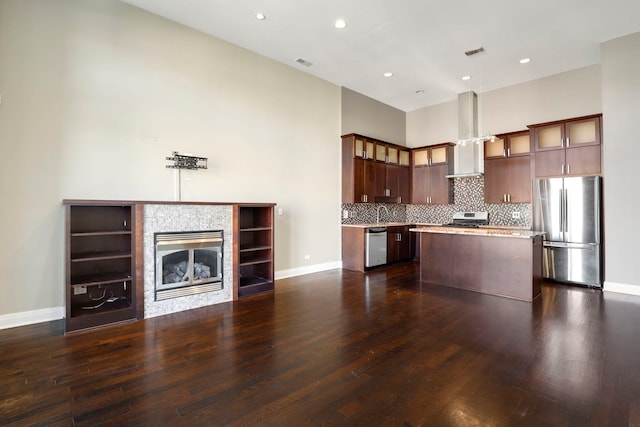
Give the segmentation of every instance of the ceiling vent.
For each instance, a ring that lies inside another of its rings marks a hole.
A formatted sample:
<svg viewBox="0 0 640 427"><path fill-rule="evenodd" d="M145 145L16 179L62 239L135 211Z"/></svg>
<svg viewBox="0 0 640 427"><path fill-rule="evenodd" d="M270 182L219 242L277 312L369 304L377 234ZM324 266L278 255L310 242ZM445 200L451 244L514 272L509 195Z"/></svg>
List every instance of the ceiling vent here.
<svg viewBox="0 0 640 427"><path fill-rule="evenodd" d="M309 67L313 65L312 63L302 58L298 57L295 61L296 62L307 67Z"/></svg>
<svg viewBox="0 0 640 427"><path fill-rule="evenodd" d="M479 53L484 52L484 48L483 47L479 47L479 48L471 50L464 52L466 56L471 56Z"/></svg>

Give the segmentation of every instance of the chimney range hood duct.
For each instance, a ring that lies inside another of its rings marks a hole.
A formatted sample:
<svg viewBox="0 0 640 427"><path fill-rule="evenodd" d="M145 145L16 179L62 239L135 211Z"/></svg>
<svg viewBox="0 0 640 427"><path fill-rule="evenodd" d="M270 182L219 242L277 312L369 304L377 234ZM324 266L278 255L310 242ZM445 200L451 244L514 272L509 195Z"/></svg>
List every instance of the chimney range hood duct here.
<svg viewBox="0 0 640 427"><path fill-rule="evenodd" d="M447 175L447 178L469 178L482 176L484 163L483 161L484 141L490 139L487 137L478 137L478 121L477 94L471 91L458 94L458 139L454 151L454 175Z"/></svg>

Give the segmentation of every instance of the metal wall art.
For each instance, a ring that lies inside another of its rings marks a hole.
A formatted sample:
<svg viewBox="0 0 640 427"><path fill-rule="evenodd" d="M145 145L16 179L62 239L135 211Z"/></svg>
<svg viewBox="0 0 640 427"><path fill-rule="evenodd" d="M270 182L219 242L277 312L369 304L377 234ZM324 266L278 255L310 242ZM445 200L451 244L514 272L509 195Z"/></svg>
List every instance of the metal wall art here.
<svg viewBox="0 0 640 427"><path fill-rule="evenodd" d="M187 155L181 155L175 150L170 157L166 157L166 160L172 161L173 164L166 165L166 168L195 170L200 169L207 169L207 158Z"/></svg>

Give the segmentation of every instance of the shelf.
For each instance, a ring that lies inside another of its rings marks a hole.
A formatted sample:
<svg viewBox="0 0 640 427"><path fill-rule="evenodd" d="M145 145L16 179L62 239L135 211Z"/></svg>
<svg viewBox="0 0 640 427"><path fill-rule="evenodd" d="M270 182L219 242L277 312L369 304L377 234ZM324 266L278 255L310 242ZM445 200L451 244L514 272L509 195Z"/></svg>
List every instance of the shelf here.
<svg viewBox="0 0 640 427"><path fill-rule="evenodd" d="M265 284L272 283L272 281L262 277L258 276L243 276L245 277L240 277L240 286L243 287L247 287L263 285Z"/></svg>
<svg viewBox="0 0 640 427"><path fill-rule="evenodd" d="M115 231L103 231L81 232L72 232L70 237L90 237L103 236L126 235L131 235L133 231L129 230L117 230Z"/></svg>
<svg viewBox="0 0 640 427"><path fill-rule="evenodd" d="M85 304L78 304L72 306L71 311L73 317L79 317L83 316L99 314L104 313L111 313L115 312L119 310L129 310L131 307L131 302L127 300L120 299L113 302L104 302L104 304L98 308L92 309L85 309L81 307L89 307L93 304L94 306L99 304L103 301L91 301Z"/></svg>
<svg viewBox="0 0 640 427"><path fill-rule="evenodd" d="M240 253L256 251L264 250L268 250L272 249L272 247L268 245L259 245L255 246L243 246L239 251Z"/></svg>
<svg viewBox="0 0 640 427"><path fill-rule="evenodd" d="M241 232L246 232L265 231L271 231L272 229L272 227L253 227L251 228L245 228L238 230Z"/></svg>
<svg viewBox="0 0 640 427"><path fill-rule="evenodd" d="M89 252L83 253L71 254L71 263L82 262L95 261L116 259L127 258L131 258L132 254L129 252Z"/></svg>
<svg viewBox="0 0 640 427"><path fill-rule="evenodd" d="M71 287L78 286L92 286L123 282L132 280L131 273L125 272L119 272L115 273L110 273L98 274L75 276L71 276Z"/></svg>
<svg viewBox="0 0 640 427"><path fill-rule="evenodd" d="M261 264L269 263L272 261L271 258L264 258L262 259L256 259L243 262L241 261L239 264L239 266L245 266Z"/></svg>

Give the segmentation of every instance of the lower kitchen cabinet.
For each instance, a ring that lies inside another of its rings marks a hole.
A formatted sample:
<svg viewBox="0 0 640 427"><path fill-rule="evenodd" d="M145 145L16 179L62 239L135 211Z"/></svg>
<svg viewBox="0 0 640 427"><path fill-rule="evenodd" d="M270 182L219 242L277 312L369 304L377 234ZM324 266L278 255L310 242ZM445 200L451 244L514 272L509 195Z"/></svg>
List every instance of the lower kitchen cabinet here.
<svg viewBox="0 0 640 427"><path fill-rule="evenodd" d="M342 262L345 269L364 272L366 269L365 265L366 249L366 227L350 226L342 226ZM405 261L413 259L415 251L414 234L409 231L412 225L403 225L399 226L387 226L387 263Z"/></svg>
<svg viewBox="0 0 640 427"><path fill-rule="evenodd" d="M409 230L412 226L391 226L387 228L387 263L408 260L413 258L413 253L414 245L413 241L414 235Z"/></svg>

